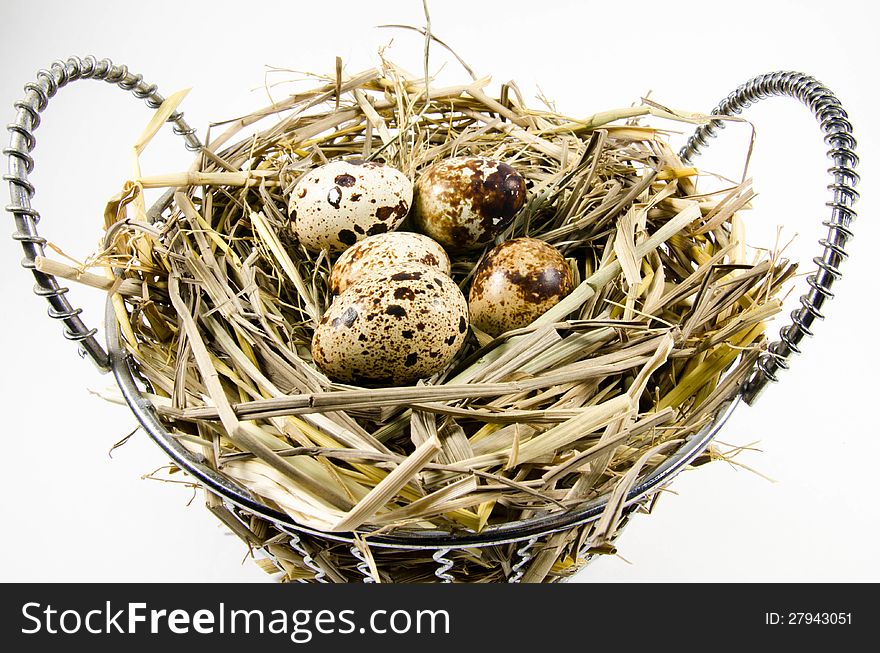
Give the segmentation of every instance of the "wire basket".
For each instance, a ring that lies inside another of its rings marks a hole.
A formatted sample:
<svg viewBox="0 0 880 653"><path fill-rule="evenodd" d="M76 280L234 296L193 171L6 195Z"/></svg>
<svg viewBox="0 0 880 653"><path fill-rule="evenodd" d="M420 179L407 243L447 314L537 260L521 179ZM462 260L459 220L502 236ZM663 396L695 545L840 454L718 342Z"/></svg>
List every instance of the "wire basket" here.
<svg viewBox="0 0 880 653"><path fill-rule="evenodd" d="M834 94L813 78L797 72L776 72L755 77L735 90L713 110L712 115L735 116L758 100L773 96L790 96L808 107L819 122L831 158L828 233L820 242L821 254L813 259L819 270L807 277L808 289L777 340L762 353L740 361L752 370L731 398L715 407L712 421L685 439L661 464L640 476L623 497L601 496L574 509L551 512L520 520L490 525L478 532L442 530L327 532L298 523L287 514L270 506L246 488L215 470L171 434L146 393L147 389L131 358L124 350L111 301L107 303L106 349L97 341L97 330L86 325L55 276L37 270L36 260L43 255L46 242L36 230L40 215L31 205L34 188L27 178L33 167L34 135L42 112L59 89L78 79L100 79L130 92L155 110L165 102L153 85L106 59L72 57L37 73L36 81L26 85L26 96L16 104L16 121L9 126L8 175L15 234L24 251L23 266L31 270L36 280L35 292L49 302L49 316L63 322L65 338L77 343L83 357L91 359L102 372L112 372L125 399L146 433L163 449L175 465L192 476L210 494L209 509L249 545L262 551L270 562L290 580L305 582L466 582L473 576L484 582L556 582L577 573L595 555L613 550L613 542L633 514L647 509L660 490L703 453L731 413L742 401L751 406L768 383L775 380L810 331L839 276L857 200L856 144L847 115ZM698 127L678 156L689 163L725 123L719 118ZM597 548L592 534L610 501L619 502L619 513L612 530ZM203 145L179 112L167 118L190 151L199 152ZM168 194L159 202L159 211L172 200ZM397 564L405 552L406 565Z"/></svg>

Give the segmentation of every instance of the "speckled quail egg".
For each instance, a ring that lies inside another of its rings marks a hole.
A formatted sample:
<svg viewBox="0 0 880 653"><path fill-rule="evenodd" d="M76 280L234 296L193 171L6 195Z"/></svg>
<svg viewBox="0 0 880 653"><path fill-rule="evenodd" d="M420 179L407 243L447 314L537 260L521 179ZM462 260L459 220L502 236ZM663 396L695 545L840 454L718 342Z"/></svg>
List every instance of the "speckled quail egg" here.
<svg viewBox="0 0 880 653"><path fill-rule="evenodd" d="M335 296L344 291L350 283L360 278L406 262L420 263L438 269L448 276L451 271L450 259L440 244L425 235L409 232L396 231L376 235L365 238L343 252L333 266L330 278L330 290Z"/></svg>
<svg viewBox="0 0 880 653"><path fill-rule="evenodd" d="M412 220L417 230L428 235L451 250L468 250L487 243L506 227L526 200L526 181L511 165L483 157L457 157L436 162L423 171L415 184Z"/></svg>
<svg viewBox="0 0 880 653"><path fill-rule="evenodd" d="M312 170L302 176L291 191L288 206L291 227L301 244L307 249L314 251L325 249L338 252L369 236L392 231L398 227L408 213L413 193L411 182L402 172L378 162L356 163L345 161L333 161Z"/></svg>
<svg viewBox="0 0 880 653"><path fill-rule="evenodd" d="M469 311L473 325L492 336L497 336L509 330L527 326L571 292L574 286L573 274L565 259L554 247L543 241L531 238L519 238L503 242L487 253L475 271L469 294Z"/></svg>
<svg viewBox="0 0 880 653"><path fill-rule="evenodd" d="M416 263L405 263L385 270L384 274L369 275L353 282L335 299L318 324L312 339L312 353L314 361L324 373L334 380L368 385L409 384L443 369L453 358L463 344L469 327L467 303L457 284L439 269Z"/></svg>

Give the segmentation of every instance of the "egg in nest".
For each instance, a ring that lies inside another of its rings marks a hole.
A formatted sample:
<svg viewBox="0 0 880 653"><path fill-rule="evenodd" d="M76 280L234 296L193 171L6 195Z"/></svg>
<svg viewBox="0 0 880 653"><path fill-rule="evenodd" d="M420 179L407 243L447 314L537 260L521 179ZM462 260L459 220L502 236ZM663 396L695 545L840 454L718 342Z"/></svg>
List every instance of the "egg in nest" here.
<svg viewBox="0 0 880 653"><path fill-rule="evenodd" d="M469 294L469 308L471 320L474 326L492 336L497 336L509 330L527 326L571 292L574 286L573 274L566 260L552 245L534 238L517 238L500 244L487 253L475 270Z"/></svg>
<svg viewBox="0 0 880 653"><path fill-rule="evenodd" d="M406 217L412 201L413 189L410 180L400 171L379 162L354 163L347 161L334 161L313 169L302 176L291 191L288 203L288 213L291 227L299 242L308 250L338 252L369 236L395 230Z"/></svg>
<svg viewBox="0 0 880 653"><path fill-rule="evenodd" d="M489 242L508 225L526 200L526 181L511 165L485 157L457 157L438 161L426 168L417 180L414 192L413 222L417 230L429 236L451 250L464 250L473 249Z"/></svg>
<svg viewBox="0 0 880 653"><path fill-rule="evenodd" d="M344 291L350 283L364 276L405 263L419 263L436 268L448 276L451 271L451 261L441 245L425 235L411 232L395 231L367 237L344 251L333 265L330 278L330 289L332 294L337 295Z"/></svg>
<svg viewBox="0 0 880 653"><path fill-rule="evenodd" d="M454 281L438 269L416 263L405 263L355 280L334 300L316 328L312 340L312 356L319 368L329 377L337 381L370 385L404 385L432 375L448 365L464 343L469 326L467 301Z"/></svg>

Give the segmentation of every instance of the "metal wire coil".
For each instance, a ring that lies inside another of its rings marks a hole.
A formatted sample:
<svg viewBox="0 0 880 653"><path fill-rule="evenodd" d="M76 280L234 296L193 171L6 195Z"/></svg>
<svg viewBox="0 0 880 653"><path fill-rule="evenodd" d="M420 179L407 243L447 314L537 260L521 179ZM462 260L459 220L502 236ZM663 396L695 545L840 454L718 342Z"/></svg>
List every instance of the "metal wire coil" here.
<svg viewBox="0 0 880 653"><path fill-rule="evenodd" d="M793 354L800 353L800 343L806 337L813 335L811 328L814 321L824 319L821 309L826 301L834 298L830 287L841 277L840 264L847 258L846 245L852 234L849 225L857 217L853 206L859 197L856 187L860 178L855 170L859 162L855 150L857 144L848 115L835 95L815 78L795 71L780 71L755 77L736 89L712 111L712 115L736 116L757 101L774 96L787 96L798 100L809 108L820 124L833 166L827 170L833 180L827 187L833 196L826 204L831 210L830 218L821 223L828 228L828 235L818 241L823 249L821 254L813 259L819 270L806 278L810 291L800 297L801 307L791 313L791 323L780 330L780 339L772 343L759 359L753 372L740 391L746 403L752 404L769 382L778 380L777 374L780 369L788 369L788 360ZM725 126L723 120L716 119L698 128L680 152L681 159L688 162Z"/></svg>
<svg viewBox="0 0 880 653"><path fill-rule="evenodd" d="M13 238L21 243L24 253L21 265L32 272L36 280L34 292L48 301L50 318L63 321L65 337L79 344L81 355L90 358L104 373L110 370L109 357L95 338L98 329L87 327L79 317L82 310L71 305L66 296L69 289L60 285L54 276L37 271L35 261L37 257L43 255L46 242L36 231L41 215L30 205L35 191L28 178L34 167L32 152L36 145L35 131L41 123L40 115L61 87L80 79L95 79L116 85L145 101L148 107L156 109L164 102L155 85L148 85L139 74L131 73L126 66L113 64L108 58L99 60L92 56L71 57L64 61L56 61L48 68L37 72L36 81L25 84L25 97L14 104L17 111L15 122L7 126L9 145L1 151L8 157L8 172L2 178L9 183L11 202L5 209L14 215L16 226ZM202 146L194 130L185 121L182 113L176 112L168 118L175 133L184 138L187 149L198 152Z"/></svg>

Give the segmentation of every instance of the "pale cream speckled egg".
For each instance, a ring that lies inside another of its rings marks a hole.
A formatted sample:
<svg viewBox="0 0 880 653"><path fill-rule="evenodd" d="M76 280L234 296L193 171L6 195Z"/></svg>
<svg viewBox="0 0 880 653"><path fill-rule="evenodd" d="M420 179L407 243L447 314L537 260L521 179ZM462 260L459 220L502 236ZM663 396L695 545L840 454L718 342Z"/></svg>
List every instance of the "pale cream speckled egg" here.
<svg viewBox="0 0 880 653"><path fill-rule="evenodd" d="M363 277L406 262L413 262L435 267L448 276L451 271L450 259L440 244L425 235L409 232L396 231L376 235L365 238L343 252L334 265L330 277L330 290L335 296L344 291L351 282Z"/></svg>
<svg viewBox="0 0 880 653"><path fill-rule="evenodd" d="M472 249L489 242L509 224L526 200L526 183L524 178L509 164L484 157L456 157L435 162L423 171L415 183L412 221L417 230L430 236L452 251Z"/></svg>
<svg viewBox="0 0 880 653"><path fill-rule="evenodd" d="M438 372L451 362L465 340L469 326L466 300L454 280L435 268L416 263L406 263L387 270L387 274L376 274L358 279L333 301L315 330L312 341L313 360L326 375L337 381L368 385L409 384Z"/></svg>
<svg viewBox="0 0 880 653"><path fill-rule="evenodd" d="M571 292L574 286L573 274L564 257L551 245L541 240L530 238L518 238L501 243L486 254L474 273L469 294L469 311L473 325L492 336L497 336L509 330L527 326Z"/></svg>
<svg viewBox="0 0 880 653"><path fill-rule="evenodd" d="M291 191L288 206L291 227L302 246L312 251L326 250L338 252L369 236L392 231L398 227L408 213L412 200L412 184L404 174L392 167L378 162L356 163L345 161L334 161L313 169L301 177Z"/></svg>

